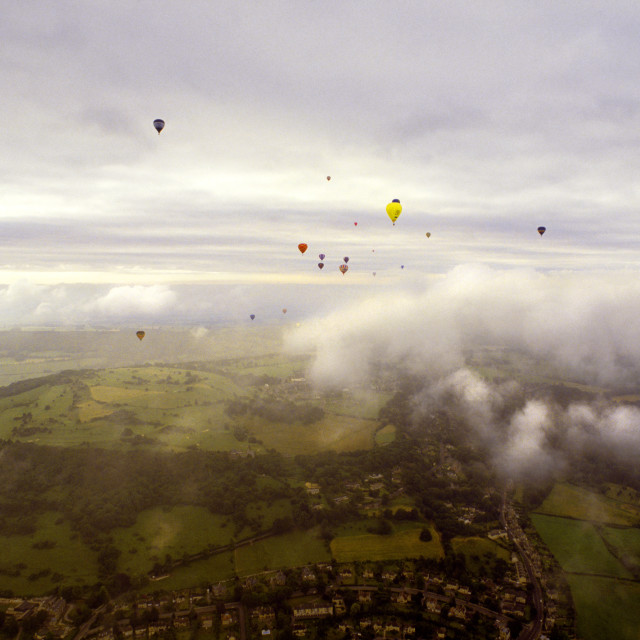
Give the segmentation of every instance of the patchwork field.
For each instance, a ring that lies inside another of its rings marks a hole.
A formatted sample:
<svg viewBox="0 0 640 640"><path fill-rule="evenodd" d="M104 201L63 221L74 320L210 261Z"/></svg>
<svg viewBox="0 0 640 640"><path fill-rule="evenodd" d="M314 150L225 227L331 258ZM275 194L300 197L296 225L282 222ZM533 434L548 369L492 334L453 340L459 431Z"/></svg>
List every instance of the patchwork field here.
<svg viewBox="0 0 640 640"><path fill-rule="evenodd" d="M557 484L537 512L529 515L538 532L564 570L571 590L577 615L578 635L588 640L607 640L611 638L637 640L640 627L640 583L633 580L640 567L640 529L636 528L639 511L635 492L611 485L604 495L568 484Z"/></svg>
<svg viewBox="0 0 640 640"><path fill-rule="evenodd" d="M538 514L531 514L531 518L538 532L565 571L626 578L633 578L632 574L610 553L593 524L587 522Z"/></svg>
<svg viewBox="0 0 640 640"><path fill-rule="evenodd" d="M376 416L386 397L359 389L322 397L301 383L308 359L290 358L280 355L257 356L216 363L196 363L183 368L179 365L132 367L73 372L34 382L35 386L0 397L0 437L53 446L69 446L88 445L109 448L145 445L176 451L196 446L206 450L253 450L257 452L272 449L291 455L329 450L344 451L367 449L374 445L379 424ZM242 401L248 406L272 406L275 412L282 412L292 405L320 412L311 422L272 419L250 412L230 417L226 408L233 401ZM377 442L393 440L393 427L378 433Z"/></svg>

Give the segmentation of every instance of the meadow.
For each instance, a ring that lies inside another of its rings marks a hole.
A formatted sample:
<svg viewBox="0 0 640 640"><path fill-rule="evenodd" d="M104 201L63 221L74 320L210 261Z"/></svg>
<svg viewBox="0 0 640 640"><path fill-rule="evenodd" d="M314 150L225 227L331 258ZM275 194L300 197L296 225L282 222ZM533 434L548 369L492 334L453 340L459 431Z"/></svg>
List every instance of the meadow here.
<svg viewBox="0 0 640 640"><path fill-rule="evenodd" d="M633 578L633 576L609 551L592 523L553 516L537 514L531 514L532 521L538 532L560 564L563 570L567 572L574 572L625 578Z"/></svg>
<svg viewBox="0 0 640 640"><path fill-rule="evenodd" d="M345 535L339 535L332 540L330 545L332 556L339 562L368 561L379 561L421 557L428 558L443 558L444 552L440 540L440 535L434 528L430 528L433 539L429 542L422 542L419 537L423 525L414 525L409 528L403 528L395 527L393 532L388 535L361 534Z"/></svg>
<svg viewBox="0 0 640 640"><path fill-rule="evenodd" d="M640 523L640 507L636 504L623 502L592 491L586 488L564 483L557 483L540 507L535 510L539 513L607 524L630 526Z"/></svg>
<svg viewBox="0 0 640 640"><path fill-rule="evenodd" d="M638 640L640 625L640 583L633 583L600 577L569 574L567 577L577 613L577 636L589 640Z"/></svg>
<svg viewBox="0 0 640 640"><path fill-rule="evenodd" d="M72 532L69 523L62 520L59 513L47 512L38 519L36 533L29 535L0 535L0 587L19 593L42 595L47 593L58 583L68 584L89 585L96 583L98 565L95 553Z"/></svg>
<svg viewBox="0 0 640 640"><path fill-rule="evenodd" d="M534 526L565 572L576 609L578 635L588 640L606 640L613 638L636 640L640 623L640 583L632 581L640 563L640 532L637 528L639 510L636 492L613 485L606 488L605 494L597 493L585 488L559 482L536 512L529 514Z"/></svg>
<svg viewBox="0 0 640 640"><path fill-rule="evenodd" d="M235 569L238 575L250 575L268 570L299 566L320 562L330 562L331 556L324 543L320 538L316 528L305 532L298 531L263 540L236 548L234 553Z"/></svg>

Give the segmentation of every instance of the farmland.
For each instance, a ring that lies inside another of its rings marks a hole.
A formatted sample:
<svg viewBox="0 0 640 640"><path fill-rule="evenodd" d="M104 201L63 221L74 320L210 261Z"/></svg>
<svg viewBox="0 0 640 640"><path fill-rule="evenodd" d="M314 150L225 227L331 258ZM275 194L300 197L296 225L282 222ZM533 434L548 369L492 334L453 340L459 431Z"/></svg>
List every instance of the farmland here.
<svg viewBox="0 0 640 640"><path fill-rule="evenodd" d="M584 488L563 483L557 484L531 519L538 532L566 573L576 608L578 633L589 640L605 640L612 637L632 638L640 625L640 616L637 605L640 600L640 585L637 581L640 565L640 539L637 527L639 511L636 492L619 487L609 487L605 495Z"/></svg>
<svg viewBox="0 0 640 640"><path fill-rule="evenodd" d="M434 558L439 558L443 556L443 551L437 531L432 530L433 539L429 542L420 541L420 528L413 527L408 529L394 531L391 535L383 536L368 534L340 536L331 541L331 552L338 562L390 560L420 556Z"/></svg>

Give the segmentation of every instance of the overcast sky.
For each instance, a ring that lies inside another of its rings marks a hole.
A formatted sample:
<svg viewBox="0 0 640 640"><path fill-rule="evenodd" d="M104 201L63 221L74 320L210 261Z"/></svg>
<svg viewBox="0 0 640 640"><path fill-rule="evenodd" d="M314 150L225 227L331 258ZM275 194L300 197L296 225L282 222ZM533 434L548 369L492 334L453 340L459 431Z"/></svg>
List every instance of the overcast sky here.
<svg viewBox="0 0 640 640"><path fill-rule="evenodd" d="M640 82L640 5L634 1L562 2L305 0L246 2L236 0L36 2L6 0L0 23L0 238L0 325L116 322L130 318L188 323L245 320L250 312L274 320L285 306L293 320L326 313L337 305L402 291L418 295L441 280L456 281L457 266L474 264L499 281L503 272L544 274L582 292L595 272L600 286L637 278L640 265ZM394 227L384 209L394 197L404 208ZM161 136L152 128L155 117L167 121ZM345 255L350 257L348 274L337 271ZM324 270L317 268L319 252L326 254ZM310 247L302 256L296 246L302 241Z"/></svg>

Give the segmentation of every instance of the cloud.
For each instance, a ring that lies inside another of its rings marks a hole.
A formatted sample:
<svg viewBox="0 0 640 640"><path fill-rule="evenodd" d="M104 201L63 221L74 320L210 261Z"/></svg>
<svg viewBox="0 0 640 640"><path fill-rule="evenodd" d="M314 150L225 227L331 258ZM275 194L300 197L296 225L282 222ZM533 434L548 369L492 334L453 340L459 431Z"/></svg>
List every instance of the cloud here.
<svg viewBox="0 0 640 640"><path fill-rule="evenodd" d="M175 305L177 298L176 294L169 287L162 285L154 285L152 286L121 286L110 289L108 293L87 305L87 312L92 313L97 313L98 317L114 318L132 317L143 315L152 317L170 311Z"/></svg>
<svg viewBox="0 0 640 640"><path fill-rule="evenodd" d="M640 281L629 272L595 273L542 273L531 270L498 270L479 265L460 265L436 281L425 280L413 290L386 291L335 311L311 326L302 328L289 337L291 348L312 344L317 348L317 356L311 374L317 381L345 385L350 379L364 380L376 363L388 361L426 377L442 377L461 367L465 361L465 350L485 346L509 347L548 361L565 373L579 380L596 384L625 384L634 382L640 369L640 341L637 336L635 319L640 315Z"/></svg>

